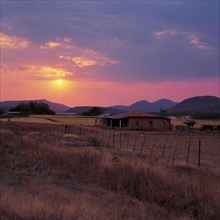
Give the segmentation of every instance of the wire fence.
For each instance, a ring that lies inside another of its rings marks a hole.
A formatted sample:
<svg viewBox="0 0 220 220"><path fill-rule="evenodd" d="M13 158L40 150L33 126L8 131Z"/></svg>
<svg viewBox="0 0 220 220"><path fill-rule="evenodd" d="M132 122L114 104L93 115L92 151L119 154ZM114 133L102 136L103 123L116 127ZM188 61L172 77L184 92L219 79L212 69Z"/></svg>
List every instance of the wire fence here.
<svg viewBox="0 0 220 220"><path fill-rule="evenodd" d="M65 125L64 129L64 133L71 133L76 135L80 138L89 140L93 140L93 145L94 147L96 142L98 146L102 145L104 147L109 148L115 151L123 151L145 156L146 158L153 159L165 159L171 162L184 162L184 163L198 166L209 167L220 165L220 140L218 134L205 134L205 136L203 132L176 132L172 131L162 132L137 131L119 130L111 129L111 130L94 127L87 127L79 126Z"/></svg>

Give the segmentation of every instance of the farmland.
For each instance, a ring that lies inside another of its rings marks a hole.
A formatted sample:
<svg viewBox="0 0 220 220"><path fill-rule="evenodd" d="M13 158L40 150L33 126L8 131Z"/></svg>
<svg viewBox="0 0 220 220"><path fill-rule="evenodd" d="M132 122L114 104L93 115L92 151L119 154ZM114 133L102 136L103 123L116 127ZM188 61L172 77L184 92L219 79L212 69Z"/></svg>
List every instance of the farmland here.
<svg viewBox="0 0 220 220"><path fill-rule="evenodd" d="M94 117L83 116L65 115L32 115L28 117L16 117L9 119L14 122L36 123L53 124L64 124L79 125L93 126L95 121L94 118ZM201 125L207 124L212 125L220 125L220 120L196 120L195 128L198 129L202 126ZM181 119L173 119L172 118L171 123L173 126L180 125L184 125L184 122L187 120ZM9 120L6 118L0 118L0 122L5 122Z"/></svg>
<svg viewBox="0 0 220 220"><path fill-rule="evenodd" d="M191 132L178 132L174 131L162 132L111 131L84 125L69 124L65 133L64 122L46 120L50 123L16 123L13 118L11 122L0 123L0 132L1 138L0 145L1 157L0 163L1 171L0 182L1 194L0 213L1 219L143 219L219 219L220 215L219 198L219 151L219 142L218 133L202 132L197 131ZM198 145L201 139L201 164L198 166ZM188 162L186 161L189 143L190 147ZM38 118L42 120L46 116ZM54 120L58 119L53 116Z"/></svg>
<svg viewBox="0 0 220 220"><path fill-rule="evenodd" d="M35 123L52 124L62 124L81 125L94 125L94 118L92 117L85 117L66 115L32 115L28 117L16 117L10 118L10 121L15 122ZM9 120L5 118L0 118L0 121L5 122Z"/></svg>

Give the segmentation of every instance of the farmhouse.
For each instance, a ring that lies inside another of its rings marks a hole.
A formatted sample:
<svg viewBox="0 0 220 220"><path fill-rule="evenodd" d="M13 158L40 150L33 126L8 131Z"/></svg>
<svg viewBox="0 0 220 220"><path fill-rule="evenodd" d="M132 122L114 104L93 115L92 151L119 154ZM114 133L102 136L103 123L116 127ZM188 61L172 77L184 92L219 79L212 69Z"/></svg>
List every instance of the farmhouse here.
<svg viewBox="0 0 220 220"><path fill-rule="evenodd" d="M171 123L169 118L162 117L155 115L137 111L131 111L133 112L128 112L112 116L104 117L103 117L102 121L102 125L103 127L112 128L118 128L134 130L158 131L169 130L170 130L171 126Z"/></svg>
<svg viewBox="0 0 220 220"><path fill-rule="evenodd" d="M95 125L100 126L104 125L103 124L103 119L108 117L112 116L112 113L104 113L95 117Z"/></svg>

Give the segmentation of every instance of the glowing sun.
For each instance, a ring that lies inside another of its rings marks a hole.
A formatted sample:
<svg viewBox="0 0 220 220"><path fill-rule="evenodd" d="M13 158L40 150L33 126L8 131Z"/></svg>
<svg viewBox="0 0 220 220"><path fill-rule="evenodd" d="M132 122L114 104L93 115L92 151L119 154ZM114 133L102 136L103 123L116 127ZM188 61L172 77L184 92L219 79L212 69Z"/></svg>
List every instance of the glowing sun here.
<svg viewBox="0 0 220 220"><path fill-rule="evenodd" d="M58 84L61 84L62 82L61 78L60 80L59 78L57 81Z"/></svg>

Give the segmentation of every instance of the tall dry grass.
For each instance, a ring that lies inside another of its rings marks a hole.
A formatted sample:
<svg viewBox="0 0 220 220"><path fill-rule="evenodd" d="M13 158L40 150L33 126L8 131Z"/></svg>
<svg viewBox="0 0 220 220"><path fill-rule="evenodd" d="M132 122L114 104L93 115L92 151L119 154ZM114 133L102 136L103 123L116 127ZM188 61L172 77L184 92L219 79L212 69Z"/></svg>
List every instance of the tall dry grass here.
<svg viewBox="0 0 220 220"><path fill-rule="evenodd" d="M100 141L96 147L93 139L83 139L78 136L64 134L60 126L51 126L45 127L41 125L13 124L9 125L0 125L0 162L1 194L0 213L1 219L205 219L220 219L219 195L219 173L208 169L190 166L180 163L170 164L165 159L155 160L133 153L108 150Z"/></svg>

